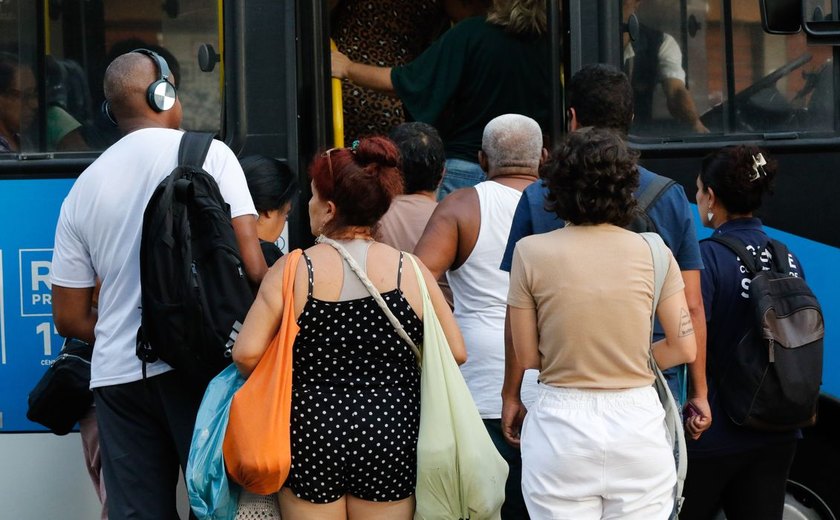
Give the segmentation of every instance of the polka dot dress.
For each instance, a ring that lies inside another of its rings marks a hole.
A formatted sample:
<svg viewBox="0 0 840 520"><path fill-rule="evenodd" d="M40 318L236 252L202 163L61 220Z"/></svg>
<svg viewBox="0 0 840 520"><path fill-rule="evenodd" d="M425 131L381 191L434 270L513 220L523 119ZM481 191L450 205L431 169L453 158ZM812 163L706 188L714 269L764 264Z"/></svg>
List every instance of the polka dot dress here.
<svg viewBox="0 0 840 520"><path fill-rule="evenodd" d="M413 351L396 333L385 315L372 297L341 301L318 300L312 296L313 272L310 260L304 255L309 273L309 292L306 305L298 320L300 328L294 347L291 433L292 465L287 485L298 497L316 503L332 502L347 494L369 501L392 501L404 499L413 495L416 481L416 445L419 426L419 371ZM416 344L422 343L422 323L404 298L402 292L397 288L381 295Z"/></svg>

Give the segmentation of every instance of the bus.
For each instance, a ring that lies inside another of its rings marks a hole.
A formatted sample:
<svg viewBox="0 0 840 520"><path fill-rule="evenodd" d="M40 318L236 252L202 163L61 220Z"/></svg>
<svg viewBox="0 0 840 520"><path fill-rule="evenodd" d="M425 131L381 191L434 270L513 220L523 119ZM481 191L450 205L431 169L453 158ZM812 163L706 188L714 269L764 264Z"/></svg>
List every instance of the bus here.
<svg viewBox="0 0 840 520"><path fill-rule="evenodd" d="M11 106L19 125L12 148L0 156L0 517L89 519L98 516L97 498L86 474L78 432L58 437L26 419L27 396L63 344L52 323L49 275L55 227L61 202L80 173L117 137L100 111L104 69L114 56L141 46L159 50L171 64L184 110L184 128L216 132L238 155L265 154L287 162L300 176L304 193L290 218L286 241L293 247L312 244L304 203L308 196L307 163L314 153L339 141L329 69L330 8L341 0L0 0L0 57L10 55L32 83L0 93L0 123ZM679 181L692 201L700 162L706 153L732 143L755 143L765 148L779 163L777 190L760 214L773 236L787 243L803 262L809 283L822 303L827 329L822 392L817 425L804 430L790 477L785 517L830 519L840 515L840 369L840 339L832 326L840 320L840 231L840 179L833 178L840 160L840 30L840 10L833 0L548 0L551 49L551 126L544 130L552 143L560 139L566 126L562 82L587 63L608 62L633 74L634 60L628 53L628 40L649 34L669 35L677 52L678 84L657 80L648 85L643 111L638 108L629 139L647 168ZM186 519L186 504L182 499L181 516ZM682 101L675 101L675 84Z"/></svg>

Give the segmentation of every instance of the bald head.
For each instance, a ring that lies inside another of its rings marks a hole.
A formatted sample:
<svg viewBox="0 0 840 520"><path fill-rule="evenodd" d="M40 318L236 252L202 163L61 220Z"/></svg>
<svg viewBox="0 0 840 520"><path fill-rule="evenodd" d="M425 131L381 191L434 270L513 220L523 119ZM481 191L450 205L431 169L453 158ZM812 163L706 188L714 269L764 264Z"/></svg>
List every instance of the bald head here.
<svg viewBox="0 0 840 520"><path fill-rule="evenodd" d="M506 114L497 117L490 121L485 127L482 140L482 150L486 156L490 175L498 168L513 167L538 168L543 148L542 132L538 123L529 117L517 114Z"/></svg>
<svg viewBox="0 0 840 520"><path fill-rule="evenodd" d="M104 78L104 94L118 122L128 119L137 118L155 118L163 116L173 119L175 114L157 113L149 105L146 98L146 93L149 86L160 78L156 63L149 56L136 52L129 52L119 56L113 60L106 70ZM180 124L179 119L174 127Z"/></svg>

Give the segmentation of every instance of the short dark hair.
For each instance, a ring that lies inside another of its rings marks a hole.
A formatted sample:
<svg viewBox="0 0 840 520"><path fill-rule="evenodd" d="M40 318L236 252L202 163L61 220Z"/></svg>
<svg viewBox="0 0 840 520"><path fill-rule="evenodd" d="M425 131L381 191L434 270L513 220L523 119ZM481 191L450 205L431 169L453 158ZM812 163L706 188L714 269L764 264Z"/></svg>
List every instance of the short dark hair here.
<svg viewBox="0 0 840 520"><path fill-rule="evenodd" d="M582 127L590 126L614 129L626 135L629 131L633 117L633 91L629 80L625 74L613 66L605 64L591 64L585 66L573 75L567 90L569 107L574 108L578 122Z"/></svg>
<svg viewBox="0 0 840 520"><path fill-rule="evenodd" d="M429 124L418 122L401 123L390 132L389 137L398 147L401 161L401 170L405 183L405 193L411 194L423 191L436 191L444 173L445 157L444 146L437 130Z"/></svg>
<svg viewBox="0 0 840 520"><path fill-rule="evenodd" d="M703 159L699 176L705 191L711 188L728 213L743 214L751 213L760 207L766 194L772 194L776 173L776 163L759 148L752 145L735 145L725 147L709 154ZM754 158L758 158L759 153L765 158L767 164L754 168Z"/></svg>
<svg viewBox="0 0 840 520"><path fill-rule="evenodd" d="M337 208L336 216L330 223L331 228L340 228L344 226L374 226L387 211L394 197L403 192L403 181L398 169L399 161L399 153L394 143L387 138L380 135L360 139L358 144L351 148L335 149L316 155L308 171L320 198L333 202Z"/></svg>
<svg viewBox="0 0 840 520"><path fill-rule="evenodd" d="M253 155L243 158L240 162L246 177L247 185L256 209L260 213L265 213L269 211L280 209L288 203L293 202L298 192L298 183L293 172L287 164L269 157L258 155Z"/></svg>
<svg viewBox="0 0 840 520"><path fill-rule="evenodd" d="M546 209L554 212L561 218L573 224L593 224L608 223L623 227L631 222L637 204L633 194L639 183L639 173L636 163L638 153L628 148L621 135L614 130L604 128L588 127L568 134L540 171L548 190Z"/></svg>
<svg viewBox="0 0 840 520"><path fill-rule="evenodd" d="M116 58L126 53L142 48L150 50L160 55L166 62L174 79L170 77L170 80L177 89L180 85L181 79L181 70L179 61L171 51L164 47L156 44L149 43L139 38L131 38L121 40L113 44L108 54L107 63L111 63Z"/></svg>

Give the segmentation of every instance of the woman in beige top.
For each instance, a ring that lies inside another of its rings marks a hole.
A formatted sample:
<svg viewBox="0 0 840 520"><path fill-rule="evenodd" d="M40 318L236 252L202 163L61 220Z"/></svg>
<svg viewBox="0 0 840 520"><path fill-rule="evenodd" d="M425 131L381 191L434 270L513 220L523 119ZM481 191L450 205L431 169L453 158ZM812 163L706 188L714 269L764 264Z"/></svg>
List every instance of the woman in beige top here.
<svg viewBox="0 0 840 520"><path fill-rule="evenodd" d="M508 301L514 348L522 367L541 369L539 398L527 415L522 429L523 492L531 518L611 518L666 519L672 512L676 474L672 450L663 421L664 412L652 384L654 377L648 366L654 286L653 262L650 249L643 237L620 227L629 223L637 205L632 193L638 185L637 155L628 149L619 135L609 130L584 129L570 134L541 172L549 189L548 207L568 223L563 229L522 239L515 248ZM678 266L669 251L670 264L656 312L667 336L653 345L653 358L662 369L694 360L695 342Z"/></svg>

